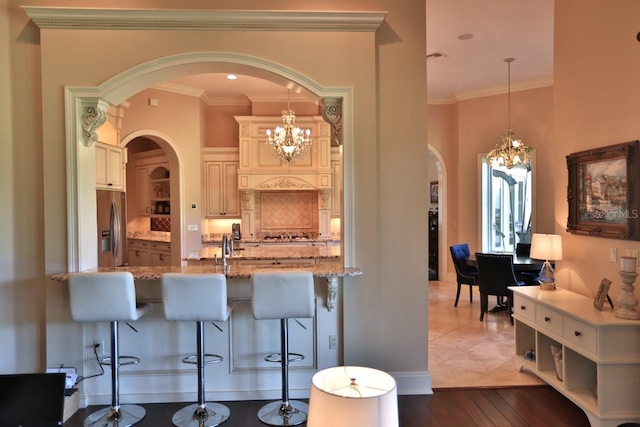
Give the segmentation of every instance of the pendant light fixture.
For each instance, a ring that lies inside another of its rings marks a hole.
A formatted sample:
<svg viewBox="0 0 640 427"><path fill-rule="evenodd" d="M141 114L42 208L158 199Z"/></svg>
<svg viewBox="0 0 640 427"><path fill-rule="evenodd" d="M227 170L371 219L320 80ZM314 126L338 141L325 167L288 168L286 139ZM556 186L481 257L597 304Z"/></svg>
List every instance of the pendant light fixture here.
<svg viewBox="0 0 640 427"><path fill-rule="evenodd" d="M501 135L494 149L489 152L487 156L489 163L492 168L503 167L510 169L514 167L528 167L531 161L530 156L531 148L527 146L519 139L515 138L514 133L511 128L510 111L511 100L510 79L511 62L516 58L507 58L503 60L508 64L508 129L505 135Z"/></svg>
<svg viewBox="0 0 640 427"><path fill-rule="evenodd" d="M290 108L289 97L289 92L288 90L287 101L287 109L281 111L283 126L277 126L274 130L268 129L266 132L267 138L267 142L273 146L274 150L274 155L278 158L283 160L290 164L295 163L295 160L303 156L307 145L311 145L312 141L310 137L311 132L309 129L303 130L296 126L295 121L295 112Z"/></svg>

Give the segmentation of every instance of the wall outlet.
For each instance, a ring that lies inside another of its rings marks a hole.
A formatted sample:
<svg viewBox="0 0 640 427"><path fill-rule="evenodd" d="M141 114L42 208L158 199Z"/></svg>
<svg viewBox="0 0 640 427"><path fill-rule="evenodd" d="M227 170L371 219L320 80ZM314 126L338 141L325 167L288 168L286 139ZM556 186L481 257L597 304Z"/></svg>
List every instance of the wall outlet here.
<svg viewBox="0 0 640 427"><path fill-rule="evenodd" d="M617 248L610 248L610 262L617 262Z"/></svg>
<svg viewBox="0 0 640 427"><path fill-rule="evenodd" d="M338 347L337 336L335 335L330 335L329 338L329 349L337 349Z"/></svg>
<svg viewBox="0 0 640 427"><path fill-rule="evenodd" d="M95 350L98 356L103 356L105 352L104 341L105 340L96 339L93 344L95 349L96 345L97 347Z"/></svg>

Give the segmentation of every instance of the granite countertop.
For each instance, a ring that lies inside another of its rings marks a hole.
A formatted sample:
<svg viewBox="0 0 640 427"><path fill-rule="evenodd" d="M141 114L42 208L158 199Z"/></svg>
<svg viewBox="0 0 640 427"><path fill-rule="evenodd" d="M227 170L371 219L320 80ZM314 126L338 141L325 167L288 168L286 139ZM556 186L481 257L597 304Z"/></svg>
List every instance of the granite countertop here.
<svg viewBox="0 0 640 427"><path fill-rule="evenodd" d="M229 259L246 260L263 260L278 259L282 260L291 259L339 259L341 255L341 247L250 247L243 249L236 249L233 256L228 256ZM207 247L200 250L195 254L186 258L186 260L214 260L215 257L221 259L221 248L213 247Z"/></svg>
<svg viewBox="0 0 640 427"><path fill-rule="evenodd" d="M363 274L362 270L358 267L344 267L330 263L325 264L309 265L299 266L301 265L293 265L281 264L277 266L229 266L224 269L220 266L167 266L145 267L102 267L83 271L86 272L131 272L136 280L159 280L164 273L180 273L191 274L214 273L224 273L227 279L249 279L253 273L260 271L265 271L302 270L309 271L317 278L355 277ZM68 280L70 273L60 273L52 276L52 279L59 282Z"/></svg>
<svg viewBox="0 0 640 427"><path fill-rule="evenodd" d="M127 239L142 240L146 241L159 242L171 243L171 233L167 232L162 232L151 231L147 232L127 232Z"/></svg>

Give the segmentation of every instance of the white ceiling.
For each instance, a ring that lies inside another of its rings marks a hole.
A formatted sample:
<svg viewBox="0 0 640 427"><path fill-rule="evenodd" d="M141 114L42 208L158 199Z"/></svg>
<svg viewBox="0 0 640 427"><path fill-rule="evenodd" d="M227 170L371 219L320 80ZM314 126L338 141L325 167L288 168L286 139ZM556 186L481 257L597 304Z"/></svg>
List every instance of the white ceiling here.
<svg viewBox="0 0 640 427"><path fill-rule="evenodd" d="M511 91L551 85L553 81L553 16L554 0L427 0L427 55L439 52L446 56L427 59L427 87L429 103L449 103L464 99L504 92L507 87L507 65L503 59L510 57L516 58L511 65ZM207 99L267 98L282 99L288 95L285 87L255 77L240 75L238 80L230 81L226 79L226 72L182 77L168 82L164 87L201 94ZM473 34L472 38L463 41L457 38L463 34Z"/></svg>

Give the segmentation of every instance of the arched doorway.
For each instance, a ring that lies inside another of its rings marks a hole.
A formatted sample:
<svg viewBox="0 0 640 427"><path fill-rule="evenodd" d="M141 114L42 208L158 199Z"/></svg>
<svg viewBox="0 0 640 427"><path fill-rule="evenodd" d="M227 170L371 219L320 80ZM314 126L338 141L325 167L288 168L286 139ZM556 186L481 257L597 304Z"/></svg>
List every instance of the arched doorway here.
<svg viewBox="0 0 640 427"><path fill-rule="evenodd" d="M262 78L284 85L292 83L309 96L342 100L343 160L343 257L345 265L352 265L353 253L351 242L353 208L352 204L353 182L353 141L351 137L352 121L352 90L348 88L328 89L320 86L302 74L260 58L230 53L207 52L172 55L139 65L113 77L97 88L66 87L67 123L71 129L77 129L76 135L68 134L66 143L70 161L68 171L70 227L69 232L69 271L79 271L95 267L97 263L91 253L97 242L89 236L95 235L95 221L91 221L95 209L87 196L96 183L85 178L95 175L90 127L86 125L92 117L101 115L99 110L110 105L119 105L132 95L144 89L172 78L190 74L213 72L233 72ZM181 200L179 204L179 229L184 230L184 204ZM184 232L179 237L184 252ZM86 143L82 145L77 143L77 136ZM180 168L180 175L184 174L184 168ZM180 186L185 181L179 178ZM186 255L181 253L179 259Z"/></svg>
<svg viewBox="0 0 640 427"><path fill-rule="evenodd" d="M448 240L447 233L447 193L448 187L446 165L442 156L438 150L430 144L428 144L429 167L433 172L434 181L437 182L437 201L431 205L430 209L437 211L437 228L438 237L437 242L438 276L438 280L447 280L447 267L448 253L447 244Z"/></svg>

